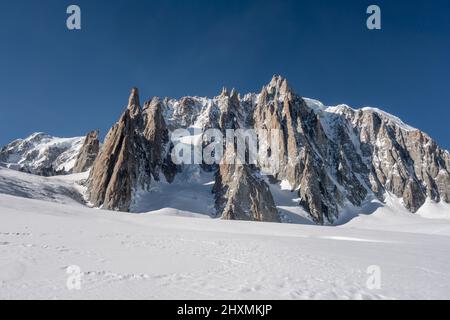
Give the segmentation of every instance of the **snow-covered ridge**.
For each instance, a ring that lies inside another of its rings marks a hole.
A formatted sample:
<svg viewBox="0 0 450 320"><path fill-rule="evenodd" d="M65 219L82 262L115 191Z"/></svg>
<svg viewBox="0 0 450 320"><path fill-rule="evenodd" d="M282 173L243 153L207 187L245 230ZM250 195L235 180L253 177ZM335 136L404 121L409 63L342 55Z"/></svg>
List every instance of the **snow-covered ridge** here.
<svg viewBox="0 0 450 320"><path fill-rule="evenodd" d="M189 96L183 97L179 99L169 98L165 98L162 102L164 118L170 128L205 128L216 122L220 115L224 102L230 94L225 88L221 95L211 98L207 97ZM239 102L248 109L252 109L257 103L259 95L254 93L248 93L242 96L238 95ZM251 110L240 110L245 114Z"/></svg>
<svg viewBox="0 0 450 320"><path fill-rule="evenodd" d="M163 102L164 110L164 117L171 127L185 127L204 128L216 120L220 113L221 101L223 94L213 98L193 96L187 96L179 99L165 98ZM315 111L315 113L321 116L321 121L325 127L329 126L328 122L334 114L339 115L349 112L355 113L359 112L366 113L375 113L387 123L406 131L415 131L419 130L405 123L398 117L375 107L371 107L353 108L346 104L341 104L334 106L326 106L321 101L309 98L302 97L308 107ZM244 113L248 112L255 107L258 102L260 95L253 93L248 93L243 96L239 95L239 100L242 105L247 107L240 110ZM284 96L278 93L277 83L272 83L265 87L271 93L277 95L280 103L283 102Z"/></svg>
<svg viewBox="0 0 450 320"><path fill-rule="evenodd" d="M35 133L24 139L19 139L12 142L4 147L0 150L0 165L12 169L42 175L46 175L63 174L71 172L81 147L84 141L84 137L62 138L58 137L54 137L44 133Z"/></svg>
<svg viewBox="0 0 450 320"><path fill-rule="evenodd" d="M376 113L379 115L384 116L382 117L393 123L402 129L408 131L414 131L419 130L405 123L399 118L395 116L380 109L372 107L365 107L361 109L364 112L371 112Z"/></svg>
<svg viewBox="0 0 450 320"><path fill-rule="evenodd" d="M345 104L341 104L334 106L325 106L322 102L317 100L303 97L303 99L309 107L319 114L324 115L324 113L337 114L341 114L347 111L355 112L374 113L381 117L385 121L394 125L404 130L409 131L415 131L419 129L417 129L403 122L400 118L382 110L378 108L372 107L365 107L356 109L349 106Z"/></svg>

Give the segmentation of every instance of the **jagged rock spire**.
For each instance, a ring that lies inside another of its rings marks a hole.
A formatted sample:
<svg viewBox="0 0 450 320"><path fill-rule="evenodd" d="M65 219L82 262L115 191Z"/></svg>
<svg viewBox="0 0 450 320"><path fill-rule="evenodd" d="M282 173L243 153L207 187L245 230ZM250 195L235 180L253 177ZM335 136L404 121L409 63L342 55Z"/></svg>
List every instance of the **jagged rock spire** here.
<svg viewBox="0 0 450 320"><path fill-rule="evenodd" d="M281 222L271 193L268 185L260 178L255 170L249 164L235 164L236 160L236 156L234 148L229 146L226 151L218 170L216 174L216 182L213 191L215 195L216 209L222 219L231 220L245 220L267 222Z"/></svg>
<svg viewBox="0 0 450 320"><path fill-rule="evenodd" d="M79 173L84 172L91 168L99 152L100 148L99 135L99 130L95 131L92 131L88 133L85 139L82 147L78 155L73 171L73 173Z"/></svg>
<svg viewBox="0 0 450 320"><path fill-rule="evenodd" d="M234 87L231 92L230 97L233 99L239 99L239 95L236 89Z"/></svg>
<svg viewBox="0 0 450 320"><path fill-rule="evenodd" d="M266 86L266 90L271 94L279 94L284 95L290 92L290 90L287 79L279 75L274 75L272 78L270 83Z"/></svg>
<svg viewBox="0 0 450 320"><path fill-rule="evenodd" d="M133 193L135 190L148 188L151 181L150 172L150 166L151 160L147 151L151 148L142 133L144 120L139 104L138 90L133 88L129 99L129 103L127 109L123 113L118 122L112 127L107 135L102 149L95 161L88 180L88 193L89 201L95 206L113 210L126 211L130 210L130 204L133 198Z"/></svg>
<svg viewBox="0 0 450 320"><path fill-rule="evenodd" d="M131 89L131 93L130 95L128 104L128 108L132 108L133 106L138 107L140 107L139 91L138 88L134 87Z"/></svg>
<svg viewBox="0 0 450 320"><path fill-rule="evenodd" d="M221 97L228 97L229 95L228 89L224 86L222 89L220 96Z"/></svg>
<svg viewBox="0 0 450 320"><path fill-rule="evenodd" d="M173 172L169 172L166 170L170 166L163 162L165 162L167 155L166 153L167 149L166 147L169 142L169 134L163 114L163 109L161 100L155 96L149 103L146 103L145 114L146 121L145 128L143 133L145 138L148 140L150 147L151 170L153 178L156 180L160 179L159 175L160 169L163 169L167 181L170 181L173 176Z"/></svg>

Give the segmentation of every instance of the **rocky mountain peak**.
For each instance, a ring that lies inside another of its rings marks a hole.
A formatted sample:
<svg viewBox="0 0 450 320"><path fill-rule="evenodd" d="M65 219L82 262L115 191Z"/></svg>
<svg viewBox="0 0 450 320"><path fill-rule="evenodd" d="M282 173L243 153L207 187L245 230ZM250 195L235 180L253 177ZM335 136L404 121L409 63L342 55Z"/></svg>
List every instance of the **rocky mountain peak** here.
<svg viewBox="0 0 450 320"><path fill-rule="evenodd" d="M249 94L242 97L234 90L230 92L224 87L220 96L213 98L185 97L179 100L154 98L140 109L138 90L133 88L128 107L117 124L113 126L105 141L105 146L95 162L90 179L91 203L111 209L131 210L136 190L146 190L151 181L158 181L160 170L164 173L168 182L183 169L172 164L169 156L172 146L169 139L170 131L181 128L254 129L275 129L281 131L281 139L279 143L279 168L267 181L291 186L293 200L307 212L312 220L318 223L333 223L342 215L347 205L359 207L374 197L383 202L387 194L398 197L407 209L414 213L428 200L450 202L450 156L427 135L404 124L400 119L374 108L353 109L345 105L326 107L317 101L300 97L290 88L287 80L280 76L274 76L268 85L263 87L260 94ZM215 184L217 213L224 218L275 221L273 198L265 180L259 177L260 164L253 166L237 166L223 164L206 168L217 171Z"/></svg>
<svg viewBox="0 0 450 320"><path fill-rule="evenodd" d="M79 173L84 172L91 168L100 150L99 131L95 130L88 133L81 148L74 166L73 173Z"/></svg>
<svg viewBox="0 0 450 320"><path fill-rule="evenodd" d="M227 88L225 87L223 87L221 93L219 97L223 98L225 97L229 97L229 93Z"/></svg>
<svg viewBox="0 0 450 320"><path fill-rule="evenodd" d="M40 132L31 135L24 139L19 139L12 142L0 149L0 165L12 169L38 175L49 176L67 174L71 173L77 156L85 137L65 138L59 138Z"/></svg>
<svg viewBox="0 0 450 320"><path fill-rule="evenodd" d="M268 85L266 87L268 93L272 95L286 95L290 90L287 80L281 76L277 75L274 75L272 79Z"/></svg>
<svg viewBox="0 0 450 320"><path fill-rule="evenodd" d="M111 128L106 137L102 149L94 163L88 181L88 196L90 201L96 206L114 210L124 211L128 211L132 200L133 192L138 188L146 189L151 181L150 174L150 159L149 152L150 148L143 134L144 124L144 118L140 109L138 92L137 88L133 88L129 100L127 108L123 113L118 122Z"/></svg>
<svg viewBox="0 0 450 320"><path fill-rule="evenodd" d="M133 88L129 101L129 105L116 124L112 127L107 135L102 149L95 161L88 180L88 196L93 205L107 209L123 211L129 211L133 204L135 193L147 192L153 180L159 181L159 171L163 171L169 181L172 174L172 167L165 162L168 149L168 131L162 110L162 101L158 98L154 98L149 102L145 103L143 111L139 105L138 89Z"/></svg>
<svg viewBox="0 0 450 320"><path fill-rule="evenodd" d="M138 88L134 87L131 90L127 108L133 111L133 113L135 113L138 111L135 109L140 108L140 105L139 92Z"/></svg>

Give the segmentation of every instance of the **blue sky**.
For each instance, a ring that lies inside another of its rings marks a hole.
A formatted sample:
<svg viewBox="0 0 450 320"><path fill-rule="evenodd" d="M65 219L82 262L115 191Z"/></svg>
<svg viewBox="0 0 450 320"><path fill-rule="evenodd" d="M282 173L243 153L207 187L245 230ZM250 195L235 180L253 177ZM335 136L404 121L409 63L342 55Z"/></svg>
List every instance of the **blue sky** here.
<svg viewBox="0 0 450 320"><path fill-rule="evenodd" d="M142 101L154 96L180 97L184 95L214 96L218 94L222 86L235 87L242 93L257 91L277 73L287 77L292 87L301 95L321 100L326 104L346 103L354 107L375 106L397 115L406 122L427 132L445 148L450 149L449 121L450 117L450 4L449 0L417 1L314 0L309 1L219 0L181 0L177 1L111 0L40 0L0 0L0 145L38 130L59 136L83 135L91 129L100 129L104 134L117 119L125 106L131 86L139 86ZM66 27L66 7L77 3L82 9L82 31L69 31ZM382 12L382 31L369 31L366 27L366 8L371 4L380 5Z"/></svg>

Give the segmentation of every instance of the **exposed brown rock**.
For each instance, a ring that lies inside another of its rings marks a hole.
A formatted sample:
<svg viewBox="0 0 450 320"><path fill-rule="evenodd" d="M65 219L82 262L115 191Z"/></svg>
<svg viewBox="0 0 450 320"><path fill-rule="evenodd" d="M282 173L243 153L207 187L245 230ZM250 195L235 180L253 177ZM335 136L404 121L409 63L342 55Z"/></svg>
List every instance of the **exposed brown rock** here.
<svg viewBox="0 0 450 320"><path fill-rule="evenodd" d="M162 166L168 154L167 148L169 141L169 134L162 112L162 107L160 99L155 97L151 102L146 104L144 108L145 127L144 132L144 137L148 140L150 147L151 166L152 174L155 180L159 180L159 170Z"/></svg>
<svg viewBox="0 0 450 320"><path fill-rule="evenodd" d="M140 107L137 103L139 103L138 91L134 87L129 100L130 103L118 122L111 129L106 138L102 149L95 162L90 174L89 181L88 195L91 203L95 206L113 210L128 211L130 207L133 192L139 189L147 189L151 181L150 172L150 157L148 153L149 148L148 143L142 134L144 121Z"/></svg>
<svg viewBox="0 0 450 320"><path fill-rule="evenodd" d="M377 113L373 110L363 110L354 119L361 128L360 135L361 140L364 144L364 150L371 162L369 165L373 166L375 174L373 178L383 185L384 189L403 199L405 205L411 212L415 212L424 204L427 197L435 201L448 201L448 182L450 177L445 159L445 154L429 136L419 130L403 127L394 123L387 117Z"/></svg>
<svg viewBox="0 0 450 320"><path fill-rule="evenodd" d="M222 219L231 220L239 220L269 222L280 222L278 212L268 186L249 165L243 165L233 164L234 159L233 150L227 149L227 154L216 175L216 183L214 189L216 200L216 208L218 213Z"/></svg>
<svg viewBox="0 0 450 320"><path fill-rule="evenodd" d="M92 166L99 152L100 148L99 135L99 131L92 131L87 134L82 147L78 155L75 165L73 169L73 173L80 173L89 170Z"/></svg>
<svg viewBox="0 0 450 320"><path fill-rule="evenodd" d="M140 107L141 105L140 106L139 92L138 88L135 87L131 89L131 93L129 98L128 105L129 107L132 106Z"/></svg>
<svg viewBox="0 0 450 320"><path fill-rule="evenodd" d="M340 196L337 194L336 187L325 171L320 151L327 153L325 146L330 144L315 113L307 107L303 100L292 92L286 80L280 77L274 77L269 85L263 88L254 113L254 128L282 130L283 140L278 150L280 161L280 170L272 174L278 181L287 180L294 189L300 187L298 192L301 204L316 222L325 223L325 218L332 222L337 216Z"/></svg>

